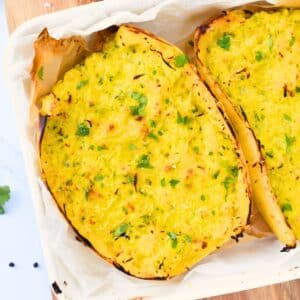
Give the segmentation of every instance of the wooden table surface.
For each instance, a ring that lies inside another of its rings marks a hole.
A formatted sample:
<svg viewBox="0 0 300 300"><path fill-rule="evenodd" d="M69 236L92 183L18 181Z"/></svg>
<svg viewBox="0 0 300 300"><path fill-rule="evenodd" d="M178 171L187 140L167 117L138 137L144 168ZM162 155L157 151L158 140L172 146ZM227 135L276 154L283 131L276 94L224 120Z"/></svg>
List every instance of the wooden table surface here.
<svg viewBox="0 0 300 300"><path fill-rule="evenodd" d="M32 17L56 11L62 9L79 5L81 5L93 2L93 0L5 0L5 4L9 31L12 32L16 27ZM237 293L221 296L209 298L209 300L300 300L300 279L284 283L265 287Z"/></svg>

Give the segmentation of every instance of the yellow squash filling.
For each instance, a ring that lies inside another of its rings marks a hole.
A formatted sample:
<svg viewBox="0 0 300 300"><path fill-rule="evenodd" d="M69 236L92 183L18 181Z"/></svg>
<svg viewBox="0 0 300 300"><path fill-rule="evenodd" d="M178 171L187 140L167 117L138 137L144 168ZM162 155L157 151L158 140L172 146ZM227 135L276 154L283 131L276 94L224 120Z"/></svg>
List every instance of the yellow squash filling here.
<svg viewBox="0 0 300 300"><path fill-rule="evenodd" d="M300 238L300 134L300 80L299 75L300 67L300 10L282 9L275 12L267 12L263 11L252 14L240 10L230 12L226 18L217 20L211 24L210 28L201 38L199 44L199 57L237 108L243 110L257 138L261 144L263 156L266 162L267 169L273 191L288 222L298 239ZM225 19L231 20L226 23Z"/></svg>
<svg viewBox="0 0 300 300"><path fill-rule="evenodd" d="M115 34L106 42L102 51L90 55L86 60L69 71L65 75L42 100L41 113L47 117L41 144L41 164L47 184L62 211L79 233L89 241L99 254L134 276L145 278L167 278L184 272L205 256L242 231L247 221L249 205L244 173L239 160L235 142L212 97L203 84L185 55L176 47L131 27L121 26Z"/></svg>

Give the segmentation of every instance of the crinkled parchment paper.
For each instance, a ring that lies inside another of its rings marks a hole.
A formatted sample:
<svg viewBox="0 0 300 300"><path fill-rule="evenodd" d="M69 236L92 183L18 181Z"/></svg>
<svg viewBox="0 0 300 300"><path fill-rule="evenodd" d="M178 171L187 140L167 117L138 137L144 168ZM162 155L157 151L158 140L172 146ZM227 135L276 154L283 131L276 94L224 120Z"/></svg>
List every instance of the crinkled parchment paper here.
<svg viewBox="0 0 300 300"><path fill-rule="evenodd" d="M153 297L157 299L195 299L259 286L300 277L300 247L288 253L280 253L282 246L272 237L261 239L243 238L236 246L228 245L206 258L184 276L167 281L146 281L127 276L110 265L76 239L76 235L59 211L55 203L40 178L35 141L36 133L34 123L38 121L29 114L30 105L29 101L30 71L33 55L33 42L44 27L48 28L51 35L57 38L65 37L76 34L86 37L92 33L112 25L130 22L149 30L186 50L186 44L194 30L203 21L225 9L245 4L252 1L180 0L147 0L143 1L129 0L105 0L105 1L71 9L33 19L19 27L12 35L5 59L7 81L13 97L21 139L21 143L41 234L42 244L51 283L56 282L62 292L56 296L60 299L85 300L114 299L126 299L136 297Z"/></svg>

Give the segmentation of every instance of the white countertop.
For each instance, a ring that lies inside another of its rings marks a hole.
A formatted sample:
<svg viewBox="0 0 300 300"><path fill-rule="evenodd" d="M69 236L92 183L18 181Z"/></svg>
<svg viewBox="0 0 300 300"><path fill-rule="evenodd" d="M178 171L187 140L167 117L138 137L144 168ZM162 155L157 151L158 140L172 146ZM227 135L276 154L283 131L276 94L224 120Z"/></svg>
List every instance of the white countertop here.
<svg viewBox="0 0 300 300"><path fill-rule="evenodd" d="M7 300L46 300L51 299L48 279L44 264L34 212L28 187L22 156L19 145L15 116L7 90L5 86L3 71L3 56L5 47L8 37L3 0L0 0L0 57L1 61L0 78L0 88L1 92L0 105L0 186L5 185L9 185L11 190L11 199L5 205L5 214L0 216L0 235L1 239L0 246L0 299ZM39 264L38 268L32 267L35 262ZM9 267L10 262L14 263L16 267Z"/></svg>

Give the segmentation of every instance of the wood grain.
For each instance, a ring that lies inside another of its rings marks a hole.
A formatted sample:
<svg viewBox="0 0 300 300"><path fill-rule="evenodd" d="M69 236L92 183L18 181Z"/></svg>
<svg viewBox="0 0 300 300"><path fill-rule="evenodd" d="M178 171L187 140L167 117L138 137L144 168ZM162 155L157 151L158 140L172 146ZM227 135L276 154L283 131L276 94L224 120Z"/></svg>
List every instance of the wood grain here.
<svg viewBox="0 0 300 300"><path fill-rule="evenodd" d="M25 21L35 16L52 12L62 9L93 2L92 0L5 0L5 4L6 10L8 27L10 32ZM203 299L204 300L277 300L300 300L300 280L295 280L289 282L252 290L221 296Z"/></svg>

